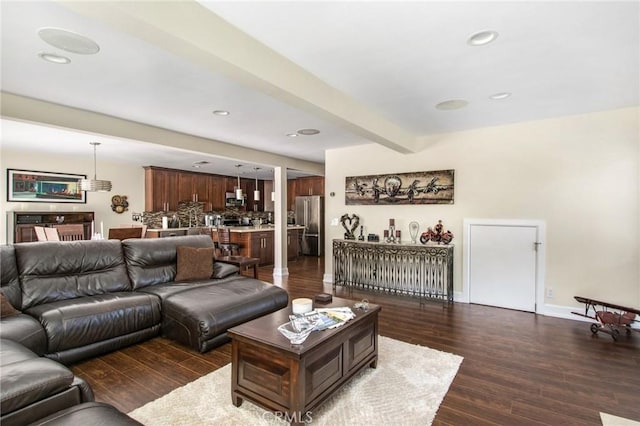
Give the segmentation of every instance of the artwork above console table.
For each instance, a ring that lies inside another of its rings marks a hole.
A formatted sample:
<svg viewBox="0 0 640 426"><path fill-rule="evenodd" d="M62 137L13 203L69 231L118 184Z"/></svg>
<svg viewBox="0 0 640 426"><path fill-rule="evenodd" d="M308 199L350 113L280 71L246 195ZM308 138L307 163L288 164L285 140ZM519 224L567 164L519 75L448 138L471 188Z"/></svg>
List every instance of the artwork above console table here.
<svg viewBox="0 0 640 426"><path fill-rule="evenodd" d="M349 240L333 239L333 289L340 285L349 289L373 290L402 295L417 296L427 298L453 302L453 245L427 245L379 243Z"/></svg>

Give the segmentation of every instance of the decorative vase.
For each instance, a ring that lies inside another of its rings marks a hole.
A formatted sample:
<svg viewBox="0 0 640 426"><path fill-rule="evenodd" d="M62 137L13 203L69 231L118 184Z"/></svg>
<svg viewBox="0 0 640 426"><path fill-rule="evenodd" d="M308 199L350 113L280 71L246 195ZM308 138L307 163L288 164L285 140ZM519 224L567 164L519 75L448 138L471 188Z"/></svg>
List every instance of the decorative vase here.
<svg viewBox="0 0 640 426"><path fill-rule="evenodd" d="M409 228L411 240L413 244L417 244L417 238L419 230L419 223L415 221L413 221L409 223Z"/></svg>

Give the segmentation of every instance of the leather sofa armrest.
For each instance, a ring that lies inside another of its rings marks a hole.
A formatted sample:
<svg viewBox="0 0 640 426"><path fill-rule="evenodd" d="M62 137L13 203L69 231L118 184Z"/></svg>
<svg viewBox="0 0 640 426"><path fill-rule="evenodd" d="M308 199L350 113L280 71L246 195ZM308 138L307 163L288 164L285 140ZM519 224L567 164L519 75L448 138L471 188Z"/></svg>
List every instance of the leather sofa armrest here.
<svg viewBox="0 0 640 426"><path fill-rule="evenodd" d="M214 263L214 272L212 278L217 279L222 279L235 274L239 273L239 269L237 266L219 261L216 260Z"/></svg>
<svg viewBox="0 0 640 426"><path fill-rule="evenodd" d="M95 400L94 394L92 389L86 381L79 377L75 376L72 385L78 388L80 392L80 395L82 402L91 402Z"/></svg>
<svg viewBox="0 0 640 426"><path fill-rule="evenodd" d="M47 340L45 331L41 324L34 318L26 314L20 314L13 316L7 317L0 319L0 339L7 339L21 344L36 354L41 356L46 352L47 346Z"/></svg>
<svg viewBox="0 0 640 426"><path fill-rule="evenodd" d="M70 370L54 361L44 358L34 358L8 364L2 366L2 374L0 378L0 411L5 415L68 389L72 385L75 376Z"/></svg>

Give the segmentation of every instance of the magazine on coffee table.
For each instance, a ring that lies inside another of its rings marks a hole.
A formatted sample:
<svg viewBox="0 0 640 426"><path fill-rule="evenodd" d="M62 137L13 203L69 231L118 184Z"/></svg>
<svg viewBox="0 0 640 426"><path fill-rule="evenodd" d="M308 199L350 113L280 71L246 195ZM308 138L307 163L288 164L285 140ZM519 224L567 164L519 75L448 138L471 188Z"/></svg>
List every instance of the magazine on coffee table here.
<svg viewBox="0 0 640 426"><path fill-rule="evenodd" d="M302 324L307 323L315 324L314 330L324 330L339 327L356 316L349 307L341 307L339 308L320 308L305 314L290 315L290 319L294 324L298 323Z"/></svg>

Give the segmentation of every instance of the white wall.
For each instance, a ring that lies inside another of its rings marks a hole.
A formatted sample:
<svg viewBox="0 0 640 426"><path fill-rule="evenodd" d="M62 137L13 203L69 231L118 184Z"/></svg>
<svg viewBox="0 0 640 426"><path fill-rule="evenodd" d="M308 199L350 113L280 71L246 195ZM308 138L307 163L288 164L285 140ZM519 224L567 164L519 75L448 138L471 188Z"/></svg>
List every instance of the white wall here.
<svg viewBox="0 0 640 426"><path fill-rule="evenodd" d="M343 237L343 227L330 226L331 219L346 213L359 215L367 233L382 234L390 218L396 218L396 228L402 230L403 238L409 238L408 222L419 221L422 231L442 219L446 229L453 231L455 248L454 287L456 292L462 292L462 223L464 218L537 219L546 221L546 286L554 289L554 298L545 300L548 305L572 306L576 294L623 304L640 305L639 248L639 168L640 158L639 107L600 113L545 120L442 135L431 139L430 146L418 153L403 155L377 145L368 145L328 151L326 155L326 194L335 192L335 197L326 196L327 253L331 253L331 239ZM455 205L345 206L345 177L351 176L435 170L455 168ZM326 278L332 275L332 257L327 255L325 265Z"/></svg>
<svg viewBox="0 0 640 426"><path fill-rule="evenodd" d="M0 205L2 212L0 216L0 243L4 244L13 240L7 237L7 213L15 210L28 211L95 211L96 229L103 222L105 234L109 228L128 223L132 223L131 212L142 212L144 208L144 171L141 167L122 164L117 164L101 161L98 155L98 178L111 180L113 185L112 191L103 193L91 192L87 194L87 204L53 203L23 203L7 202L6 168L78 174L84 174L90 177L94 176L92 154L75 157L48 155L41 155L35 152L17 151L3 149L0 153L0 166L2 170L1 195ZM129 210L119 215L111 210L111 197L115 195L127 195L129 204Z"/></svg>

